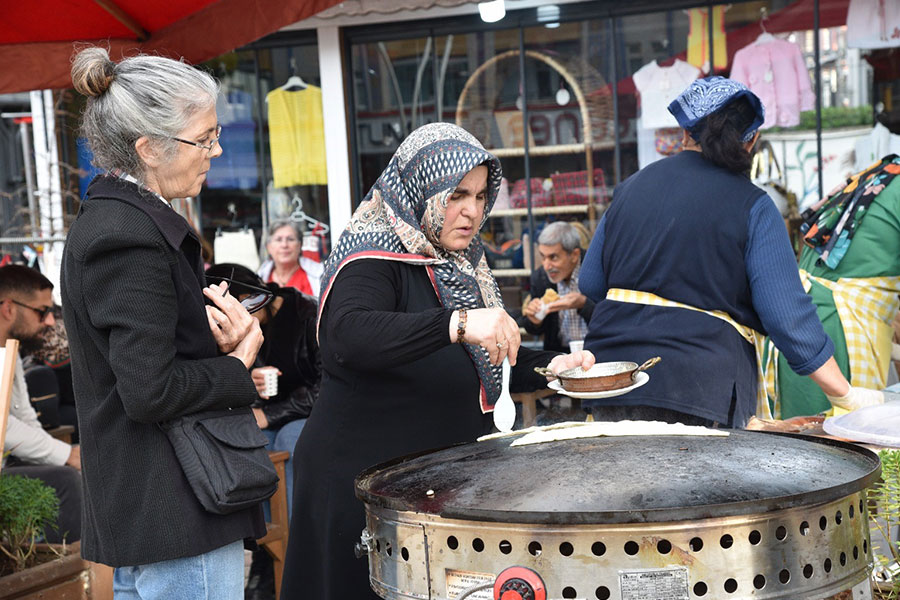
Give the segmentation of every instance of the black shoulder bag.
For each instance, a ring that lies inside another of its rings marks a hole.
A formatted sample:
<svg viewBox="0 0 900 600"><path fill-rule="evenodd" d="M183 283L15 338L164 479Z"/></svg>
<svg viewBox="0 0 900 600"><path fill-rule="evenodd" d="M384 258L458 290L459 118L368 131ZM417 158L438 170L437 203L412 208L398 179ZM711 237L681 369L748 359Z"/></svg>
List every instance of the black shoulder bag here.
<svg viewBox="0 0 900 600"><path fill-rule="evenodd" d="M225 410L207 411L181 417L159 424L171 442L186 477L199 501L207 511L217 514L227 514L253 506L271 497L276 490L279 478L265 448L268 440L259 428L249 406Z"/></svg>

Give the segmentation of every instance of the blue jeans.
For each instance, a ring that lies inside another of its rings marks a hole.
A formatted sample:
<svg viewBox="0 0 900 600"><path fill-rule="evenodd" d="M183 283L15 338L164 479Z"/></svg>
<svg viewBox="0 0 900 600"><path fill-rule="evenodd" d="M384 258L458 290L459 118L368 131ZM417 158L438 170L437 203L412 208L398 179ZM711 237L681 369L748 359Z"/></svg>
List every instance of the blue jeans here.
<svg viewBox="0 0 900 600"><path fill-rule="evenodd" d="M119 567L114 570L113 588L115 600L244 600L243 582L244 578L244 542L240 540L200 555L163 561L132 567Z"/></svg>
<svg viewBox="0 0 900 600"><path fill-rule="evenodd" d="M281 482L286 486L288 513L289 520L292 512L293 485L292 460L295 446L307 419L299 419L287 423L278 429L268 429L262 430L269 440L269 451L280 451L285 450L289 452L291 456L285 463L285 482ZM264 516L267 522L270 521L269 503L267 501L264 505Z"/></svg>

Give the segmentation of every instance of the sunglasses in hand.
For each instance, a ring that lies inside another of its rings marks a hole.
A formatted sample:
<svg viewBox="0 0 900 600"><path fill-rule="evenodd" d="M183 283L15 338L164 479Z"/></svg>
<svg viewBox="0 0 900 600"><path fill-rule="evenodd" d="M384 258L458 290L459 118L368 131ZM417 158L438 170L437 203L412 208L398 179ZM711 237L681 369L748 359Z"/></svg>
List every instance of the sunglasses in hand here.
<svg viewBox="0 0 900 600"><path fill-rule="evenodd" d="M271 302L274 297L274 293L267 289L234 280L230 277L218 276L207 276L207 282L210 284L223 282L227 282L227 287L223 295L230 292L250 314L259 311Z"/></svg>

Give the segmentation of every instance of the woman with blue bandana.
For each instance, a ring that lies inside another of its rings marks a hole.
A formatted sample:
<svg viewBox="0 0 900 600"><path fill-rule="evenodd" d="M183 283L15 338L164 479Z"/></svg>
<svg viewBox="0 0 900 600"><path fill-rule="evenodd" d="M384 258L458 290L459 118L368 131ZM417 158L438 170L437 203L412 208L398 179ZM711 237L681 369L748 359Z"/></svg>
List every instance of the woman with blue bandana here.
<svg viewBox="0 0 900 600"><path fill-rule="evenodd" d="M625 180L616 189L609 209L600 222L582 266L580 290L597 303L584 345L601 361L643 361L655 355L663 358L646 385L618 398L590 401L595 419L649 419L690 424L744 427L752 416L771 417L760 353L765 335L770 335L792 370L815 381L834 405L852 408L883 402L880 392L850 386L833 359L834 345L823 330L810 299L804 292L783 220L771 199L748 179L752 149L764 119L764 109L757 97L742 84L719 76L695 80L668 108L683 128L683 152L652 164Z"/></svg>

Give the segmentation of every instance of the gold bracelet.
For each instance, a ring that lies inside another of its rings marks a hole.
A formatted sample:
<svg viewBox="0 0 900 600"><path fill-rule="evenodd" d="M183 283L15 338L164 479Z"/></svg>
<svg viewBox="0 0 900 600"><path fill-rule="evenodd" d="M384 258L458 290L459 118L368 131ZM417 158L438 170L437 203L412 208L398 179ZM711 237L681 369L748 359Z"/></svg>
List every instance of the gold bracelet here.
<svg viewBox="0 0 900 600"><path fill-rule="evenodd" d="M465 330L467 318L467 308L460 308L458 312L457 337L456 342L460 344L465 344Z"/></svg>

